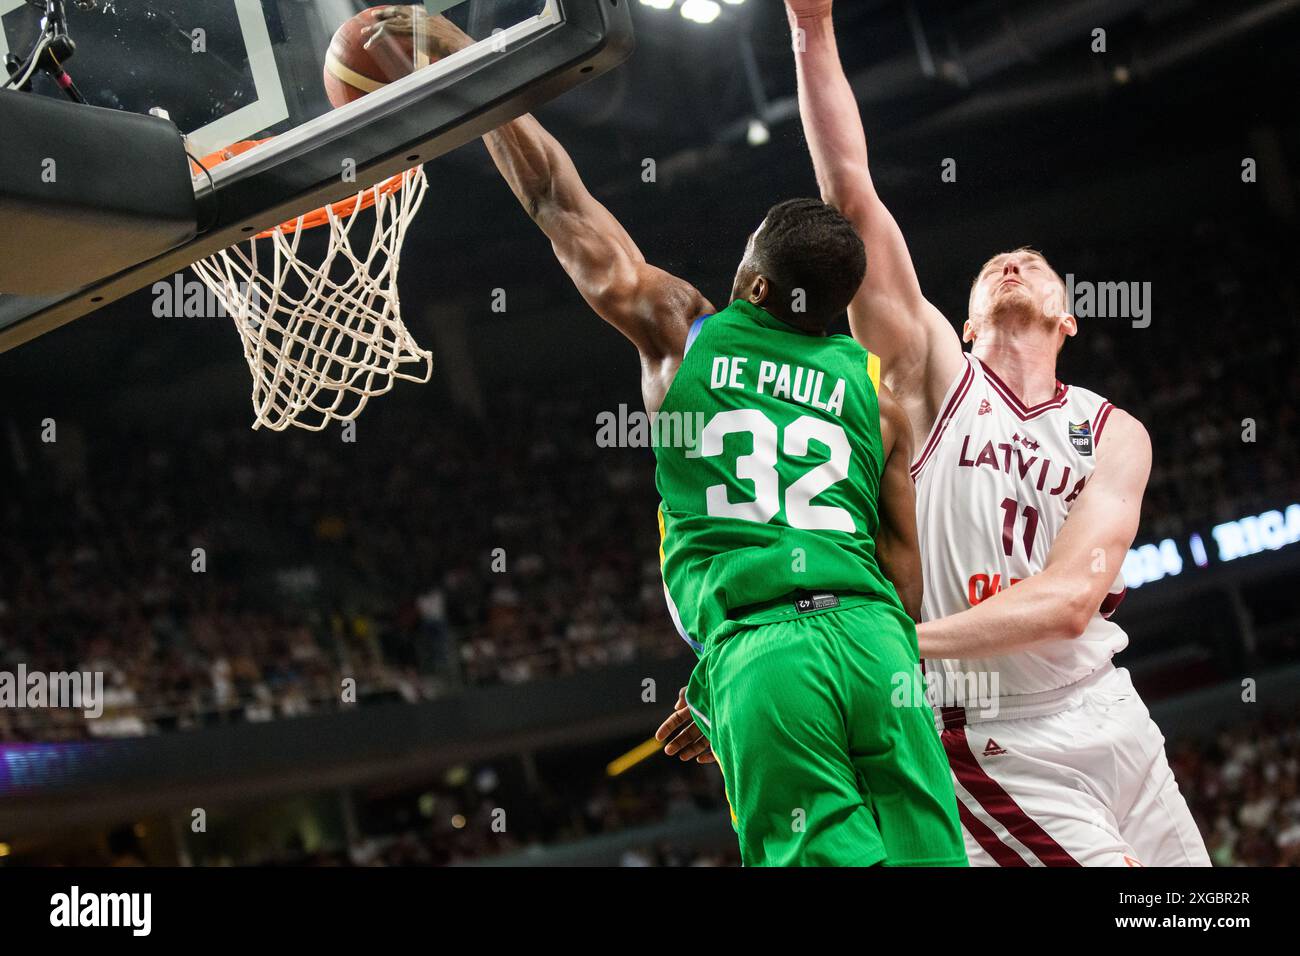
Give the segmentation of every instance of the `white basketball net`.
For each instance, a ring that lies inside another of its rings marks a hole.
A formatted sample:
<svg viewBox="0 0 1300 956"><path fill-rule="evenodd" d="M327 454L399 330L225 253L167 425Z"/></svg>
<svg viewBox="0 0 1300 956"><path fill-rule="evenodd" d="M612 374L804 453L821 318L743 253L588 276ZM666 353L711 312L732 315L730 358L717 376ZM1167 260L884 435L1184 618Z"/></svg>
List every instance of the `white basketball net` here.
<svg viewBox="0 0 1300 956"><path fill-rule="evenodd" d="M432 353L417 346L402 321L398 288L399 261L406 230L424 198L428 183L422 167L405 172L398 188L386 193L380 184L358 195L374 194L374 229L368 248L353 249L352 229L359 219L371 216L360 201L343 216L327 206L328 248L318 265L298 257L304 228L304 217L196 262L192 267L234 320L253 379L252 399L256 420L253 426L282 431L291 425L318 432L334 421L355 420L371 397L387 393L398 379L424 383L432 376Z"/></svg>

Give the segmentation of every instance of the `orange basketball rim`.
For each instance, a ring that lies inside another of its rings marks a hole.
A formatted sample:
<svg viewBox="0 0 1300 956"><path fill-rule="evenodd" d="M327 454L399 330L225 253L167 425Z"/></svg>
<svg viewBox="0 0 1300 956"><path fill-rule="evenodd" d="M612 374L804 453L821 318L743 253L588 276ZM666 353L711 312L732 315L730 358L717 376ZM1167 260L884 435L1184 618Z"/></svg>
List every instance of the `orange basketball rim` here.
<svg viewBox="0 0 1300 956"><path fill-rule="evenodd" d="M418 169L411 169L393 176L383 182L359 192L335 203L320 207L256 234L255 238L268 238L277 232L290 234L299 230L309 230L328 224L332 215L337 218L346 218L358 211L372 208L379 197L397 192L408 178L418 174ZM205 156L198 161L191 160L192 173L197 176L239 156L258 146L270 141L273 137L267 137L262 139L241 141Z"/></svg>

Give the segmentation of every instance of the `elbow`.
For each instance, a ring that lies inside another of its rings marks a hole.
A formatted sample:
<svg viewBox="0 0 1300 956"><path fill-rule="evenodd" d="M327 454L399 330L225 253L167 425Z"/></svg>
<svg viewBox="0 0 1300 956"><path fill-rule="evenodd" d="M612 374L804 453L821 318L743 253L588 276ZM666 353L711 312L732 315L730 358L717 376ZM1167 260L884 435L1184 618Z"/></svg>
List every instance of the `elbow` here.
<svg viewBox="0 0 1300 956"><path fill-rule="evenodd" d="M826 204L834 208L847 220L851 223L860 236L864 233L867 225L871 220L871 213L869 204L860 197L852 194L846 196L823 190L822 200Z"/></svg>
<svg viewBox="0 0 1300 956"><path fill-rule="evenodd" d="M914 564L900 595L906 614L915 622L920 623L924 589L922 569L918 559Z"/></svg>
<svg viewBox="0 0 1300 956"><path fill-rule="evenodd" d="M636 297L636 285L635 276L625 269L597 269L585 270L582 281L578 283L585 296L599 314L604 315L621 314L629 312Z"/></svg>
<svg viewBox="0 0 1300 956"><path fill-rule="evenodd" d="M834 207L847 219L855 224L867 221L877 201L874 191L870 186L868 174L865 167L846 167L834 174L824 177L821 183L821 197L824 202Z"/></svg>
<svg viewBox="0 0 1300 956"><path fill-rule="evenodd" d="M915 622L919 622L923 595L923 574L917 545L900 540L883 526L878 533L876 544L877 565L893 589L905 613Z"/></svg>
<svg viewBox="0 0 1300 956"><path fill-rule="evenodd" d="M1024 611L1036 617L1040 623L1040 640L1074 640L1083 634L1100 604L1100 597L1096 596L1092 580L1063 568L1050 566L1045 570L1012 587L1026 589L1022 596Z"/></svg>
<svg viewBox="0 0 1300 956"><path fill-rule="evenodd" d="M1087 629L1097 605L1090 604L1091 595L1087 590L1075 588L1069 593L1061 596L1052 615L1052 625L1051 629L1056 637L1066 640L1074 640L1083 634Z"/></svg>
<svg viewBox="0 0 1300 956"><path fill-rule="evenodd" d="M903 589L899 596L905 612L914 623L920 623L922 596L921 589L917 587L909 587Z"/></svg>

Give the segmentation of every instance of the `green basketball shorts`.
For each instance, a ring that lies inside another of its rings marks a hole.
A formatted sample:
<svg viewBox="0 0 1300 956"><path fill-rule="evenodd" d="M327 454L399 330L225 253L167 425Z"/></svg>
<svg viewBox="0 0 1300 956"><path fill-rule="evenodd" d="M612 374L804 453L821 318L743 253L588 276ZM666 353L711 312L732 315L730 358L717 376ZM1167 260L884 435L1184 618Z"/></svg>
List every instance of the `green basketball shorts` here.
<svg viewBox="0 0 1300 956"><path fill-rule="evenodd" d="M788 600L741 621L728 621L711 638L690 679L686 698L697 723L708 738L722 770L744 865L871 866L963 866L967 863L949 768L922 689L914 626L898 610L880 603L849 600L844 607L799 615Z"/></svg>

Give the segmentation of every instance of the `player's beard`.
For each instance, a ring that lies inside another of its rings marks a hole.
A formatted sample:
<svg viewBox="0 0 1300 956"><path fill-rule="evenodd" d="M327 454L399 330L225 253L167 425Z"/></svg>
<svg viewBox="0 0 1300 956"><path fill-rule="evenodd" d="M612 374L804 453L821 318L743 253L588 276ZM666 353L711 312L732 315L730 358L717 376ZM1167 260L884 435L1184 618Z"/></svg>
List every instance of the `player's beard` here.
<svg viewBox="0 0 1300 956"><path fill-rule="evenodd" d="M990 299L985 321L989 327L1013 330L1024 330L1040 327L1053 327L1055 323L1044 303L1037 300L1027 285L1010 285L995 290Z"/></svg>

